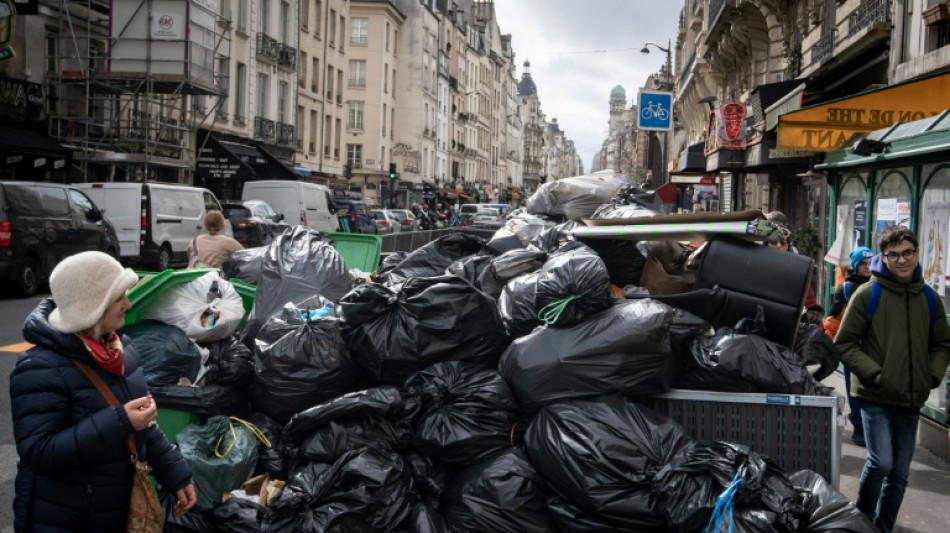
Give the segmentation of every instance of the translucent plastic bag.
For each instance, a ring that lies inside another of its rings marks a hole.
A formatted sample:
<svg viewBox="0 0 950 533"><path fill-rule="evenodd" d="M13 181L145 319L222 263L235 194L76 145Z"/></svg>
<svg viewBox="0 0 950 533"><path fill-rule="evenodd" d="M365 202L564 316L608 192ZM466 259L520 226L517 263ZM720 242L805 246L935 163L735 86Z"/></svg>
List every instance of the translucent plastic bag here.
<svg viewBox="0 0 950 533"><path fill-rule="evenodd" d="M190 282L179 285L167 291L146 308L141 315L141 319L154 319L177 327L183 330L189 338L199 342L209 342L224 339L232 335L240 325L245 313L241 296L236 292L231 283L221 278L217 272L212 271Z"/></svg>
<svg viewBox="0 0 950 533"><path fill-rule="evenodd" d="M601 205L609 202L620 189L626 185L632 185L631 181L625 175L604 173L584 176L578 176L566 178L543 184L538 189L527 201L527 211L532 214L542 214L563 215L572 220L581 220L590 217Z"/></svg>

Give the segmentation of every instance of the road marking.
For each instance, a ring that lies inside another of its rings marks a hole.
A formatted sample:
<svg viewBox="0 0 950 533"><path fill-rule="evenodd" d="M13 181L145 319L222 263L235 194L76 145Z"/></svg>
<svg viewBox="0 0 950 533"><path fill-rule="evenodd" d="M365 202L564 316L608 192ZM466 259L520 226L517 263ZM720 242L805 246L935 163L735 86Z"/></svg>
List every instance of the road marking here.
<svg viewBox="0 0 950 533"><path fill-rule="evenodd" d="M34 345L30 343L26 342L20 342L22 343L13 344L5 346L0 346L0 352L10 352L19 353L27 350L33 347Z"/></svg>

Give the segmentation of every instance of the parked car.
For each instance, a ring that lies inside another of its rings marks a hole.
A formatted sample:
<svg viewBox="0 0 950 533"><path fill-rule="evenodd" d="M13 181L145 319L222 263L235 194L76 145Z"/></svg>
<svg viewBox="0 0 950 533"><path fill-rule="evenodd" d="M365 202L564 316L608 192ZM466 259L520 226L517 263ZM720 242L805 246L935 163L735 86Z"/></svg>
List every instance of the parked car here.
<svg viewBox="0 0 950 533"><path fill-rule="evenodd" d="M501 227L504 223L503 218L497 208L482 208L477 211L473 217L473 225L477 225L497 227Z"/></svg>
<svg viewBox="0 0 950 533"><path fill-rule="evenodd" d="M370 212L369 208L364 202L342 198L334 198L333 201L335 205L338 219L340 219L340 231L346 231L371 234L378 234L377 226ZM347 229L344 228L344 220L344 218Z"/></svg>
<svg viewBox="0 0 950 533"><path fill-rule="evenodd" d="M417 231L420 227L420 222L410 210L406 209L395 209L389 211L394 214L401 224L401 231Z"/></svg>
<svg viewBox="0 0 950 533"><path fill-rule="evenodd" d="M223 214L231 223L235 239L247 248L262 246L268 244L290 226L283 220L284 216L278 213L266 202L259 200L247 200L242 202L228 202L222 203Z"/></svg>
<svg viewBox="0 0 950 533"><path fill-rule="evenodd" d="M163 271L171 267L174 262L180 265L187 264L187 248L194 238L204 233L204 217L209 210L221 210L220 203L210 190L177 184L161 183L98 182L94 183L78 183L74 185L95 202L115 228L121 245L121 259L123 263L152 270ZM230 222L226 220L223 234L234 236Z"/></svg>
<svg viewBox="0 0 950 533"><path fill-rule="evenodd" d="M379 234L392 233L397 233L401 231L401 222L389 209L375 209L371 211L371 215L375 221Z"/></svg>
<svg viewBox="0 0 950 533"><path fill-rule="evenodd" d="M6 285L14 287L20 296L33 296L59 261L71 255L85 251L102 251L118 259L120 255L119 242L113 224L104 217L103 210L84 193L72 186L43 182L0 182L0 277Z"/></svg>
<svg viewBox="0 0 950 533"><path fill-rule="evenodd" d="M502 219L507 220L513 208L510 204L489 204L489 207L498 209Z"/></svg>

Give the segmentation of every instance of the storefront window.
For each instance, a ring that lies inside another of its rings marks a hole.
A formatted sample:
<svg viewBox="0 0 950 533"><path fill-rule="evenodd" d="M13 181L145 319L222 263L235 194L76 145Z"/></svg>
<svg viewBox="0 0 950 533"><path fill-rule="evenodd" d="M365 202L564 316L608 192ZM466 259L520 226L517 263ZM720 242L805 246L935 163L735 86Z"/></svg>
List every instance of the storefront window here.
<svg viewBox="0 0 950 533"><path fill-rule="evenodd" d="M940 164L923 165L921 177L925 186L921 199L919 217L920 261L925 282L935 289L943 297L945 303L950 295L948 252L950 248L950 175L950 165ZM938 421L944 422L947 418L947 379L945 378L940 386L932 390L926 405Z"/></svg>
<svg viewBox="0 0 950 533"><path fill-rule="evenodd" d="M873 226L873 238L871 244L872 249L877 250L878 238L885 228L895 225L904 225L910 228L911 222L911 199L909 177L913 175L911 169L889 169L881 172L882 178L875 198Z"/></svg>
<svg viewBox="0 0 950 533"><path fill-rule="evenodd" d="M852 175L845 179L838 201L839 211L839 216L848 217L843 221L838 221L838 227L844 227L849 234L847 250L864 245L867 228L867 211L866 207L867 197L867 181L868 177L866 173ZM847 206L847 210L842 208Z"/></svg>

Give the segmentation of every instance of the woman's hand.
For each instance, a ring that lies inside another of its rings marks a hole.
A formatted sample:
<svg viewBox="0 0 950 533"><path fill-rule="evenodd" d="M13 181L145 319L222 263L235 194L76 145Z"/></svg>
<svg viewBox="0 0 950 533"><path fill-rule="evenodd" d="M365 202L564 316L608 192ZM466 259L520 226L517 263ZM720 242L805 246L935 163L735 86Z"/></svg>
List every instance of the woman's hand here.
<svg viewBox="0 0 950 533"><path fill-rule="evenodd" d="M193 508L197 500L196 492L193 483L191 483L176 492L177 500L175 507L175 513L181 515L186 513Z"/></svg>
<svg viewBox="0 0 950 533"><path fill-rule="evenodd" d="M157 407L150 395L148 396L132 400L124 404L124 409L135 431L141 431L153 425L157 417Z"/></svg>

